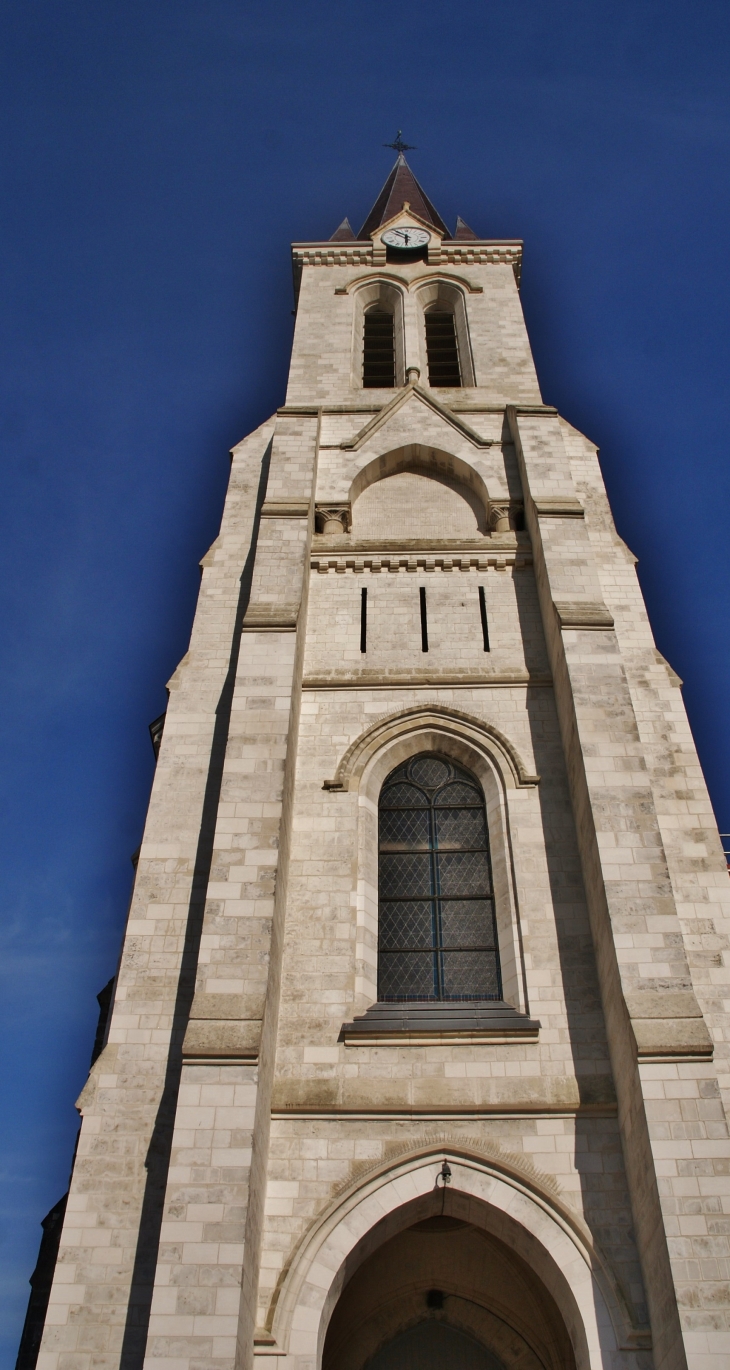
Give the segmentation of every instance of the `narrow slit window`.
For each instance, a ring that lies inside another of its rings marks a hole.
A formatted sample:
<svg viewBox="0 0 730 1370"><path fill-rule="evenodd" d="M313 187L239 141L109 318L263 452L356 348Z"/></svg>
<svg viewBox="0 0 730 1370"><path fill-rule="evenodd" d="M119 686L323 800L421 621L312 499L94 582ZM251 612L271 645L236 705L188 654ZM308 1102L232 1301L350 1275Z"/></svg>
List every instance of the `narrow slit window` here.
<svg viewBox="0 0 730 1370"><path fill-rule="evenodd" d="M481 623L483 638L483 648L485 652L490 652L489 633L485 591L483 586L479 586L479 603Z"/></svg>
<svg viewBox="0 0 730 1370"><path fill-rule="evenodd" d="M460 387L462 383L454 314L448 311L428 310L425 315L426 340L429 378L429 384L433 387Z"/></svg>
<svg viewBox="0 0 730 1370"><path fill-rule="evenodd" d="M422 652L428 652L429 648L428 643L428 635L427 612L426 591L425 587L420 587L419 591L420 605L420 616Z"/></svg>
<svg viewBox="0 0 730 1370"><path fill-rule="evenodd" d="M395 384L395 349L394 318L393 314L377 307L372 307L364 313L363 354L363 388L393 388Z"/></svg>
<svg viewBox="0 0 730 1370"><path fill-rule="evenodd" d="M502 1000L502 987L484 795L474 774L445 757L427 752L400 765L385 781L379 801L379 891L378 1000L383 1001Z"/></svg>
<svg viewBox="0 0 730 1370"><path fill-rule="evenodd" d="M367 649L367 589L362 587L361 596L360 638L360 649L361 653L365 653Z"/></svg>

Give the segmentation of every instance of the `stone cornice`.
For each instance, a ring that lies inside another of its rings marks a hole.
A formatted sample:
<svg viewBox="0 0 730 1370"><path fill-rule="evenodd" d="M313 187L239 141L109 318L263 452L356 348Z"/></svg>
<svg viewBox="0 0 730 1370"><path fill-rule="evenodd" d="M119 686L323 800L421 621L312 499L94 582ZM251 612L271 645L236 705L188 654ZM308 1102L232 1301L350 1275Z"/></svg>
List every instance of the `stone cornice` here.
<svg viewBox="0 0 730 1370"><path fill-rule="evenodd" d="M449 411L453 416L464 413L483 414L503 414L509 406L517 415L556 417L559 412L555 407L546 405L510 405L506 402L497 404L472 402L445 404L441 401L437 400L443 410ZM316 417L320 414L325 415L342 415L352 413L364 413L378 414L385 406L376 404L345 403L334 405L313 406L301 405L284 405L277 408L276 415L280 417Z"/></svg>
<svg viewBox="0 0 730 1370"><path fill-rule="evenodd" d="M462 242L443 240L440 247L440 264L490 264L511 265L519 284L522 260L523 244L521 240L470 240ZM292 243L292 257L295 267L321 266L373 265L373 242L325 242Z"/></svg>
<svg viewBox="0 0 730 1370"><path fill-rule="evenodd" d="M327 536L316 533L312 544L312 555L329 553L334 555L371 554L378 555L396 552L404 555L413 553L474 555L503 556L518 552L531 553L531 545L528 533L511 531L503 533L491 533L472 538L437 538L433 537L413 538L359 538L355 535L348 535L346 540L339 536Z"/></svg>
<svg viewBox="0 0 730 1370"><path fill-rule="evenodd" d="M369 553L357 555L344 548L341 554L323 553L313 555L310 564L312 570L322 574L333 571L337 574L344 574L349 571L359 575L368 570L371 574L408 572L416 573L420 570L427 572L455 572L486 571L491 568L497 571L505 571L509 566L519 571L532 564L532 555L525 553L491 551L478 554L472 552L461 555L457 553L452 555L415 553L387 554L380 555Z"/></svg>
<svg viewBox="0 0 730 1370"><path fill-rule="evenodd" d="M552 687L552 678L548 673L520 670L487 672L479 670L457 672L422 669L422 670L385 673L376 670L334 674L304 676L302 684L302 690L326 691L333 690L413 688L452 688L535 687Z"/></svg>

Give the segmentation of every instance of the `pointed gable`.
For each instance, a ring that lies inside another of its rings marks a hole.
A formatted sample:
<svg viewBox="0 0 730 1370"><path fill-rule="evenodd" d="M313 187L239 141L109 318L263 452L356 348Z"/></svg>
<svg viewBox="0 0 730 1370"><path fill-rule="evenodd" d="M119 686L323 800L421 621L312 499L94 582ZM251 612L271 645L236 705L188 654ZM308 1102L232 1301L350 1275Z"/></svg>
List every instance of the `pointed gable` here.
<svg viewBox="0 0 730 1370"><path fill-rule="evenodd" d="M445 238L450 238L446 225L420 186L407 163L403 154L401 153L358 235L360 240L367 239L378 227L398 214L406 202L419 218L430 224Z"/></svg>
<svg viewBox="0 0 730 1370"><path fill-rule="evenodd" d="M356 241L355 234L346 216L328 241L333 242L345 242Z"/></svg>

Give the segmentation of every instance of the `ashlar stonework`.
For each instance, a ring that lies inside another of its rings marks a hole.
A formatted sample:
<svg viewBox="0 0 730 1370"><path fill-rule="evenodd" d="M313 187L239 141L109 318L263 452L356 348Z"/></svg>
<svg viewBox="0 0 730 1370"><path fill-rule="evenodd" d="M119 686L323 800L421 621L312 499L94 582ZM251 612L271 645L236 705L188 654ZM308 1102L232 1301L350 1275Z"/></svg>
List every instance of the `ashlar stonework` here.
<svg viewBox="0 0 730 1370"><path fill-rule="evenodd" d="M730 1363L729 874L674 673L655 648L630 552L615 530L594 445L542 400L519 302L521 244L478 240L463 223L451 239L401 156L365 237L342 225L332 242L294 245L297 318L284 405L235 449L220 534L206 556L189 651L174 674L105 1044L79 1101L82 1126L37 1367L49 1370L384 1370L397 1362L432 1370L457 1358L496 1370L722 1370ZM491 881L454 904L445 875L465 859L438 839L400 851L403 907L402 995L380 996L388 947L382 912L389 848L378 854L378 807L388 775L419 757L466 769L487 819ZM363 384L362 324L369 308L382 311L379 335L393 351L394 389ZM467 949L478 907L493 909L503 997L485 993L480 952ZM462 385L432 386L434 328L457 359ZM392 226L428 234L416 251L383 243ZM408 997L419 973L427 990Z"/></svg>

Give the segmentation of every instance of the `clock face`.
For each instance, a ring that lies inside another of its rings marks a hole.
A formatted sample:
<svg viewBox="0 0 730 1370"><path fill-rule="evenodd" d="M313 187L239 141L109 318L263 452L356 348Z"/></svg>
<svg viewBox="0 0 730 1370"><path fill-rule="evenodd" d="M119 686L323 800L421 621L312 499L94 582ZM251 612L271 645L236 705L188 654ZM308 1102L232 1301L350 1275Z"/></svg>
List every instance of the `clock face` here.
<svg viewBox="0 0 730 1370"><path fill-rule="evenodd" d="M402 227L388 230L382 236L382 240L387 246L406 250L423 247L430 241L431 235L427 230L419 228Z"/></svg>

